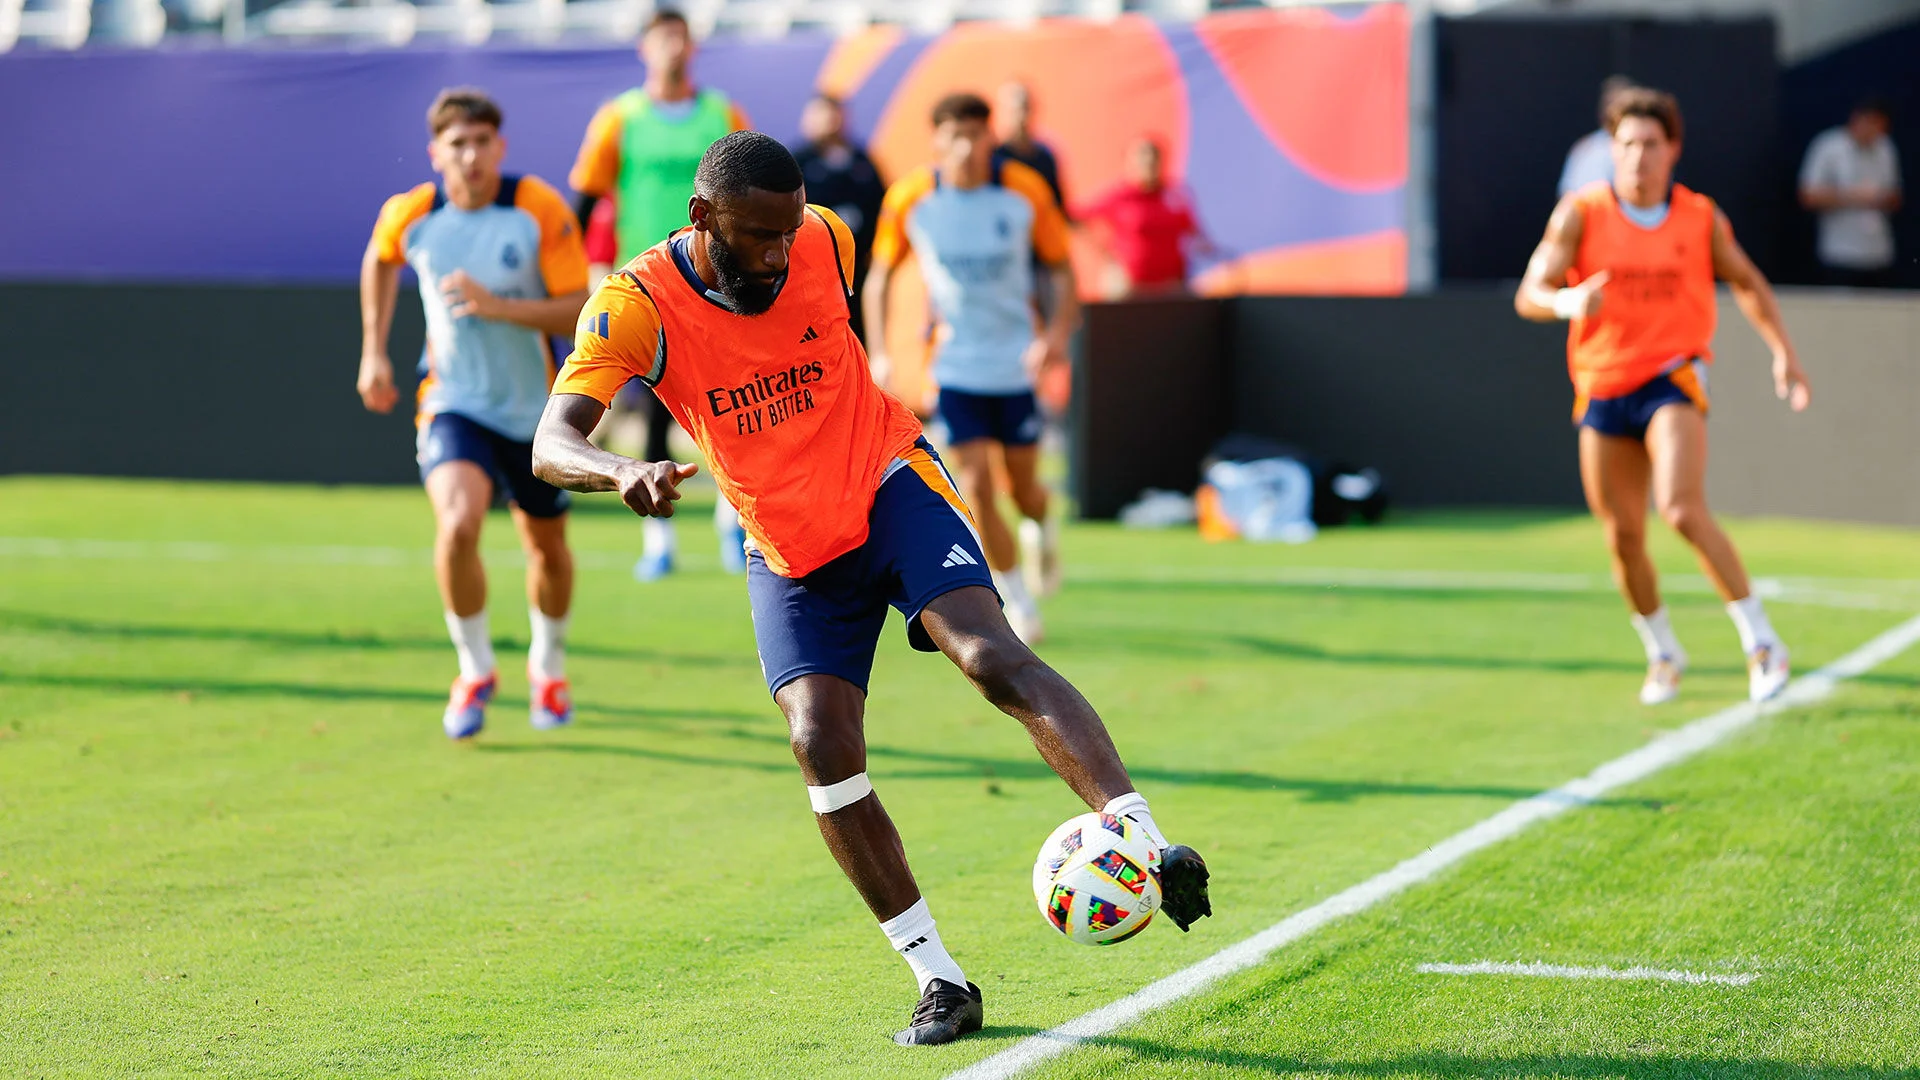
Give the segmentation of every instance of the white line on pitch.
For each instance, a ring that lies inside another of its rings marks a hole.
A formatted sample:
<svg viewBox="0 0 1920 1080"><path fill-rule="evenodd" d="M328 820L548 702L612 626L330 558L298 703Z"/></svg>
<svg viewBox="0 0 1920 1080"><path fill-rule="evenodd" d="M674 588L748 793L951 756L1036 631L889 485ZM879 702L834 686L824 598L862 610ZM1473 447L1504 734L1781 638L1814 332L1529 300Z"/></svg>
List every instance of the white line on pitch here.
<svg viewBox="0 0 1920 1080"><path fill-rule="evenodd" d="M1541 963L1507 963L1480 961L1468 964L1430 963L1417 964L1416 971L1422 973L1457 975L1509 975L1569 979L1590 979L1632 981L1661 981L1688 984L1714 984L1744 987L1759 977L1756 973L1712 974L1648 968L1640 966L1622 969L1604 967L1558 965Z"/></svg>
<svg viewBox="0 0 1920 1080"><path fill-rule="evenodd" d="M1233 586L1269 585L1407 591L1482 590L1543 594L1611 593L1615 587L1606 576L1591 574L1312 567L1251 568L1244 572L1148 566L1123 575L1091 570L1074 575L1069 584L1171 584ZM209 563L245 562L373 566L425 566L431 564L431 550L371 545L239 545L222 543L22 537L0 537L0 557L151 560ZM1758 578L1754 590L1767 599L1826 607L1910 611L1920 604L1920 579ZM576 549L576 565L588 570L624 570L635 557L632 553ZM1709 594L1713 588L1699 575L1670 575L1664 583L1674 593ZM483 553L488 562L517 567L525 560L519 549L490 549ZM695 568L703 564L697 552L689 560Z"/></svg>
<svg viewBox="0 0 1920 1080"><path fill-rule="evenodd" d="M1083 1041L1105 1035L1165 1007L1196 994L1225 977L1257 965L1278 949L1343 917L1364 911L1460 862L1469 855L1513 837L1531 825L1592 802L1616 788L1630 784L1714 746L1768 714L1817 702L1829 696L1840 682L1864 674L1920 641L1920 616L1914 616L1830 664L1792 682L1778 698L1764 705L1740 704L1706 716L1559 787L1521 801L1380 874L1294 914L1260 932L1114 1002L1022 1041L950 1076L947 1080L1003 1080L1069 1051Z"/></svg>

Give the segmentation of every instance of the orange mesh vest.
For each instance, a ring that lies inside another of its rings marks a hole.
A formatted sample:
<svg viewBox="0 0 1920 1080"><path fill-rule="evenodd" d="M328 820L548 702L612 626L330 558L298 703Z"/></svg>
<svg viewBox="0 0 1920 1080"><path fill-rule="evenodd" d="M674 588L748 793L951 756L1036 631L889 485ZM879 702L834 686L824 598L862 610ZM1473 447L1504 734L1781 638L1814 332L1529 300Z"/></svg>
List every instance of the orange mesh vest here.
<svg viewBox="0 0 1920 1080"><path fill-rule="evenodd" d="M920 423L908 408L874 384L863 348L849 326L848 291L834 237L825 222L810 209L790 252L787 280L770 310L758 316L739 315L706 296L682 272L665 242L636 257L625 270L639 282L660 312L662 370L654 390L703 451L720 492L738 509L743 524L772 570L785 577L801 577L866 541L872 504L887 467L922 435Z"/></svg>
<svg viewBox="0 0 1920 1080"><path fill-rule="evenodd" d="M1569 367L1577 392L1584 398L1609 398L1629 393L1688 357L1710 362L1710 342L1716 326L1717 312L1711 245L1715 213L1713 200L1675 183L1671 189L1669 214L1657 229L1643 229L1626 218L1610 185L1597 181L1574 196L1584 215L1582 239L1567 281L1571 286L1605 269L1612 275L1602 290L1602 307L1594 318L1572 320L1569 335Z"/></svg>

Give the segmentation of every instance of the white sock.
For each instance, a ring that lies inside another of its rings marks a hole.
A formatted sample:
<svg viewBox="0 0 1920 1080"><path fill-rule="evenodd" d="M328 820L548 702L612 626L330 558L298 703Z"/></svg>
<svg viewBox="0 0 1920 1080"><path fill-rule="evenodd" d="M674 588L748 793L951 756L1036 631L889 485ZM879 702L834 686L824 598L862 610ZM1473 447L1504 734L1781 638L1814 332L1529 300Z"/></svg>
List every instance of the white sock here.
<svg viewBox="0 0 1920 1080"><path fill-rule="evenodd" d="M737 511L725 497L719 497L716 502L714 513L714 524L716 532L724 537L729 536L740 528L740 519Z"/></svg>
<svg viewBox="0 0 1920 1080"><path fill-rule="evenodd" d="M531 635L528 663L529 672L545 680L564 678L565 644L569 616L550 617L535 608L529 608Z"/></svg>
<svg viewBox="0 0 1920 1080"><path fill-rule="evenodd" d="M1649 663L1657 662L1662 659L1679 660L1684 654L1670 623L1668 609L1663 605L1652 614L1643 616L1638 614L1633 615L1631 621L1634 628L1641 638Z"/></svg>
<svg viewBox="0 0 1920 1080"><path fill-rule="evenodd" d="M1030 612L1036 609L1036 605L1017 567L1006 571L992 570L991 576L996 588L1006 605L1022 612Z"/></svg>
<svg viewBox="0 0 1920 1080"><path fill-rule="evenodd" d="M1779 645L1779 639L1768 618L1759 597L1751 594L1747 597L1727 604L1727 611L1736 627L1744 653L1752 654L1758 648Z"/></svg>
<svg viewBox="0 0 1920 1080"><path fill-rule="evenodd" d="M484 609L472 615L463 617L450 612L444 613L449 634L457 653L461 676L470 680L483 678L494 672L496 664L489 632L487 616Z"/></svg>
<svg viewBox="0 0 1920 1080"><path fill-rule="evenodd" d="M890 943L905 959L916 978L922 993L936 977L958 987L966 987L967 981L961 969L944 948L925 899L921 898L905 911L879 925Z"/></svg>
<svg viewBox="0 0 1920 1080"><path fill-rule="evenodd" d="M663 518L643 518L643 551L649 555L658 552L671 555L675 548L675 532L671 523Z"/></svg>
<svg viewBox="0 0 1920 1080"><path fill-rule="evenodd" d="M1102 808L1102 813L1129 818L1140 826L1155 848L1164 849L1170 845L1153 820L1145 797L1136 791L1116 797Z"/></svg>

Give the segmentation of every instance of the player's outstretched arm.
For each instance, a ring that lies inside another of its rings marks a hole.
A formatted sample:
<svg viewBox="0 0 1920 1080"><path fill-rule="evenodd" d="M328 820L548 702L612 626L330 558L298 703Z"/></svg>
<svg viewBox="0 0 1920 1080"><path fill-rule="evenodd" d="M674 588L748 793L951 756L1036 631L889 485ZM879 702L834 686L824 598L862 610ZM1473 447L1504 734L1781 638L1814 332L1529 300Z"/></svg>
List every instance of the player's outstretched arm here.
<svg viewBox="0 0 1920 1080"><path fill-rule="evenodd" d="M486 289L462 270L455 270L440 280L441 292L448 304L449 313L456 318L469 316L496 321L503 321L558 337L570 337L589 295L589 289L583 288L556 296L541 298L512 298L500 296Z"/></svg>
<svg viewBox="0 0 1920 1080"><path fill-rule="evenodd" d="M1767 345L1772 355L1776 394L1795 411L1803 411L1810 403L1810 386L1786 331L1777 299L1768 281L1734 238L1730 223L1723 213L1716 209L1712 237L1712 258L1715 275L1727 282L1736 302Z"/></svg>
<svg viewBox="0 0 1920 1080"><path fill-rule="evenodd" d="M362 319L363 339L356 388L367 410L384 414L393 410L398 398L388 347L389 335L397 298L400 266L382 261L377 241L369 244L364 255L360 278L360 307Z"/></svg>
<svg viewBox="0 0 1920 1080"><path fill-rule="evenodd" d="M1560 201L1551 216L1542 240L1533 253L1515 298L1515 309L1520 316L1532 321L1546 322L1590 317L1599 311L1602 300L1601 290L1610 276L1604 269L1571 288L1566 286L1567 277L1576 259L1584 227L1584 214L1571 196Z"/></svg>
<svg viewBox="0 0 1920 1080"><path fill-rule="evenodd" d="M698 466L671 462L642 462L597 448L587 439L605 412L603 404L585 395L562 393L550 397L533 440L533 470L536 476L552 485L576 492L618 491L626 505L640 516L672 517L675 503L681 496L677 485L697 472Z"/></svg>
<svg viewBox="0 0 1920 1080"><path fill-rule="evenodd" d="M892 267L875 261L870 267L861 298L864 319L865 345L872 374L876 382L885 386L891 375L891 364L887 349L886 326L888 291L892 278Z"/></svg>

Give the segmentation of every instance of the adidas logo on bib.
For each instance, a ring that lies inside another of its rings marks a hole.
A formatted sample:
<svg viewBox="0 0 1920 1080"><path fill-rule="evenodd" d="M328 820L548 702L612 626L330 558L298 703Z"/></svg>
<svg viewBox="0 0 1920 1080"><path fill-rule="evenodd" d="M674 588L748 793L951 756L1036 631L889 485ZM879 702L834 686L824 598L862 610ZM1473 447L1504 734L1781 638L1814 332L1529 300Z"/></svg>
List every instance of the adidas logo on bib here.
<svg viewBox="0 0 1920 1080"><path fill-rule="evenodd" d="M801 339L802 344L817 340L820 335L809 325Z"/></svg>
<svg viewBox="0 0 1920 1080"><path fill-rule="evenodd" d="M946 559L942 564L943 568L951 568L964 565L979 565L978 561L974 558L959 545L955 543L950 550Z"/></svg>

